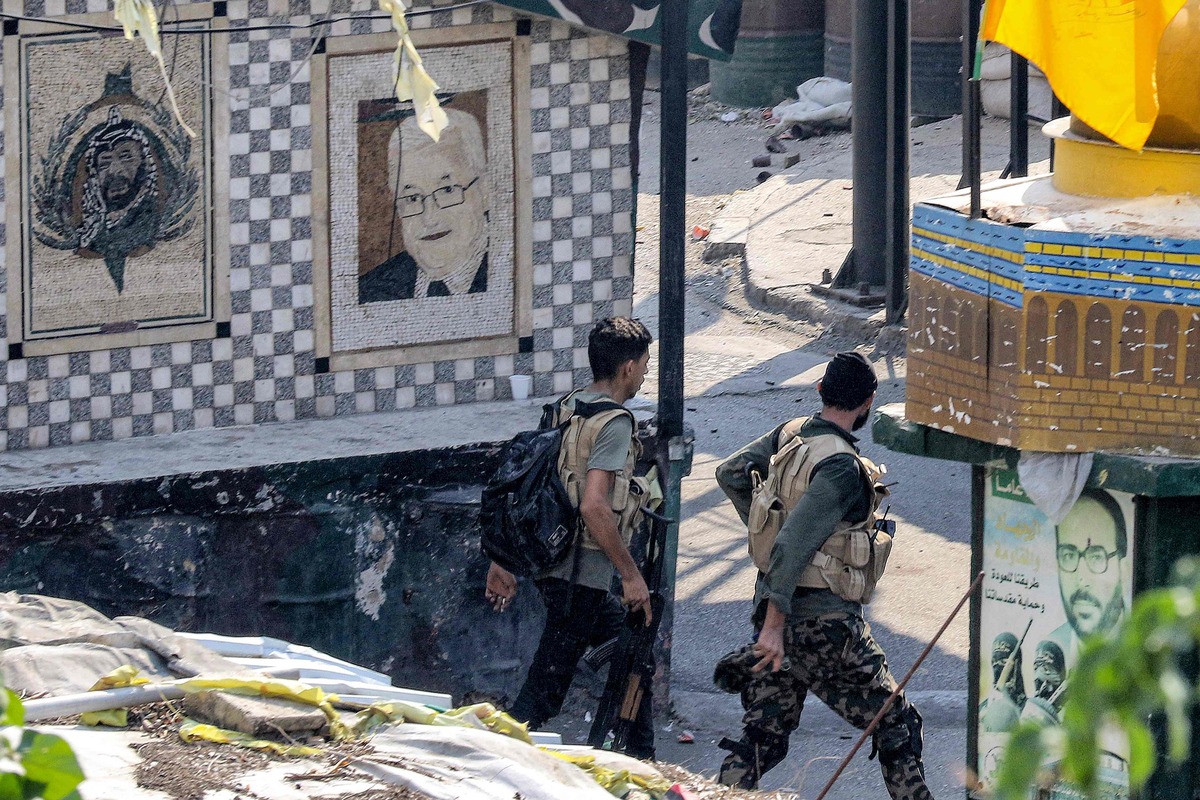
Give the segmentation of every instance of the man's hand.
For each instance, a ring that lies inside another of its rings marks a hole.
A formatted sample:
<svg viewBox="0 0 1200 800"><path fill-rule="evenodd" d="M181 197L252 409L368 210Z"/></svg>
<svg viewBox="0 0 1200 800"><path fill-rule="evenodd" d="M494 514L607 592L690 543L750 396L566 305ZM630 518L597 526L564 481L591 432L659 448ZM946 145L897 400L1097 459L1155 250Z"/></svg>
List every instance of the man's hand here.
<svg viewBox="0 0 1200 800"><path fill-rule="evenodd" d="M786 661L784 651L784 629L785 617L773 603L769 602L764 623L753 649L754 655L761 659L752 669L756 672L760 672L769 666L771 672L778 672Z"/></svg>
<svg viewBox="0 0 1200 800"><path fill-rule="evenodd" d="M752 669L756 672L761 672L768 667L772 673L780 670L784 657L784 651L782 630L768 630L764 628L760 633L753 649L754 655L760 659Z"/></svg>
<svg viewBox="0 0 1200 800"><path fill-rule="evenodd" d="M650 625L653 617L648 587L640 573L635 572L631 577L622 579L623 593L623 604L631 613L644 609L646 627Z"/></svg>
<svg viewBox="0 0 1200 800"><path fill-rule="evenodd" d="M492 604L495 611L500 612L505 610L517 591L517 582L515 576L492 561L488 571L486 583L485 598Z"/></svg>

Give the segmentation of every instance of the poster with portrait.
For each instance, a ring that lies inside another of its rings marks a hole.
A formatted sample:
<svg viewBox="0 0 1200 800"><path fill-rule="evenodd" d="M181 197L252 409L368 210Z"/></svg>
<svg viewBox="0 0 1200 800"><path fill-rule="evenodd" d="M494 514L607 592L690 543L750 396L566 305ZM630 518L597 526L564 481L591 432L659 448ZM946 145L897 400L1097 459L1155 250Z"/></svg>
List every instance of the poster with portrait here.
<svg viewBox="0 0 1200 800"><path fill-rule="evenodd" d="M147 51L118 36L74 33L19 38L19 112L8 142L19 145L21 226L20 257L10 264L10 292L20 305L20 340L32 341L167 328L214 319L212 157L212 113L207 86L211 83L210 36L181 36L172 46L176 98L183 117L198 135L193 139L176 120L164 99L161 73Z"/></svg>
<svg viewBox="0 0 1200 800"><path fill-rule="evenodd" d="M427 70L438 77L448 125L436 142L417 126L412 104L394 98L392 52L332 54L328 57L330 214L330 321L333 352L348 352L483 339L514 334L515 255L513 60L511 40L421 48Z"/></svg>
<svg viewBox="0 0 1200 800"><path fill-rule="evenodd" d="M1020 484L1016 470L990 469L987 473L984 499L983 572L979 643L978 777L987 788L1011 729L1024 718L1057 724L1083 637L1112 631L1132 602L1133 495L1087 488L1057 526L1033 504ZM1100 737L1104 751L1100 776L1105 798L1128 798L1127 743L1118 735ZM1053 788L1051 798L1073 798L1077 795L1067 786Z"/></svg>

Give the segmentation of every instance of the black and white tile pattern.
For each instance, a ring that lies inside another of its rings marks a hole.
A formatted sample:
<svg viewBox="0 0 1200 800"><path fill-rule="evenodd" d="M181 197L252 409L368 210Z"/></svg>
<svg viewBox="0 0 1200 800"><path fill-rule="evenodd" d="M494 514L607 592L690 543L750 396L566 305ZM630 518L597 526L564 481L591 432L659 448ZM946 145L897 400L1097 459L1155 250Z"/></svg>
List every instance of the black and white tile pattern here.
<svg viewBox="0 0 1200 800"><path fill-rule="evenodd" d="M230 322L217 339L26 358L0 342L0 422L0 449L22 449L207 428L508 398L508 375L533 374L535 395L562 391L587 378L586 335L595 319L631 312L633 247L628 53L625 41L574 29L559 21L532 19L530 105L532 110L533 336L509 355L330 373L327 360L314 358L312 107L309 58L319 48L320 30L238 31L248 25L270 22L306 23L323 17L377 11L376 3L355 0L232 0L228 3L230 87L218 87L214 100L230 103ZM414 29L490 23L515 19L507 8L483 5L411 18ZM107 0L26 0L26 15L55 16L108 10ZM389 21L360 19L333 24L328 35L343 36L387 32ZM0 266L4 257L5 179L0 185ZM12 36L0 43L0 60L17 51ZM0 103L14 100L17 90L3 87ZM5 145L4 115L0 113L0 153ZM0 289L7 291L6 269L0 269Z"/></svg>

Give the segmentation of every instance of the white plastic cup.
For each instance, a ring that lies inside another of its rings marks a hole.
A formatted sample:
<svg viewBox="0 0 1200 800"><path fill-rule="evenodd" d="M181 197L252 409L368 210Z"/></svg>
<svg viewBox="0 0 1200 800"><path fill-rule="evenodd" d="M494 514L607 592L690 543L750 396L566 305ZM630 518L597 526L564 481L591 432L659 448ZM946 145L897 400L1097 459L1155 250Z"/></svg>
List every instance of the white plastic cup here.
<svg viewBox="0 0 1200 800"><path fill-rule="evenodd" d="M509 378L511 387L513 400L525 400L529 398L532 385L532 377L527 375L513 375Z"/></svg>

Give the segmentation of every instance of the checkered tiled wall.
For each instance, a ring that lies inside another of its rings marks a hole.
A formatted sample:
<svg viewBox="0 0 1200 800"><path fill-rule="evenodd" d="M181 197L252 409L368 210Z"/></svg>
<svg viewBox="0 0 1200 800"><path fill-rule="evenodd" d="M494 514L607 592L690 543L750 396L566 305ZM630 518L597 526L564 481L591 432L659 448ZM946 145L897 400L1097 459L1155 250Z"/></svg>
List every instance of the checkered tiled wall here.
<svg viewBox="0 0 1200 800"><path fill-rule="evenodd" d="M211 340L14 359L0 366L0 449L19 449L195 429L508 398L508 374L533 374L535 394L546 395L587 379L586 336L594 319L631 311L632 196L630 158L630 96L627 47L622 39L587 34L561 22L533 19L531 27L533 337L512 355L325 373L325 359L315 359L311 197L313 178L309 56L314 52L317 34L308 30L238 31L238 27L269 22L307 23L316 19L378 10L364 0L230 0L227 5L230 59L230 287L232 314L227 336ZM514 12L487 4L412 17L413 28L460 26L512 20ZM33 17L107 10L108 0L26 0L24 12ZM331 25L331 36L387 32L389 21L359 19ZM4 182L0 182L0 265L4 257ZM0 59L16 49L5 36ZM0 100L15 98L15 88L3 87ZM0 269L0 291L7 291L6 269ZM0 154L5 133L0 113Z"/></svg>

